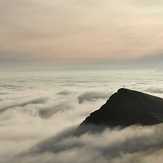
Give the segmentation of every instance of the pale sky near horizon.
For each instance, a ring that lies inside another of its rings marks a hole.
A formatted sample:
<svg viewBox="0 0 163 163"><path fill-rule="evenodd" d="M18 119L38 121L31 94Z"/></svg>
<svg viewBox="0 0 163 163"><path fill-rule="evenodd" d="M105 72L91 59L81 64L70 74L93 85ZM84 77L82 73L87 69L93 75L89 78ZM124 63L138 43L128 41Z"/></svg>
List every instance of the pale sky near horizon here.
<svg viewBox="0 0 163 163"><path fill-rule="evenodd" d="M161 54L163 50L162 42L163 42L163 0L84 0L86 1L78 0L11 0L13 1L5 0L0 0L0 60L7 60L14 61L19 59L24 60L28 59L31 60L47 60L56 62L59 60L84 60L82 61L101 59L112 59L116 58L119 59L138 58L147 55Z"/></svg>

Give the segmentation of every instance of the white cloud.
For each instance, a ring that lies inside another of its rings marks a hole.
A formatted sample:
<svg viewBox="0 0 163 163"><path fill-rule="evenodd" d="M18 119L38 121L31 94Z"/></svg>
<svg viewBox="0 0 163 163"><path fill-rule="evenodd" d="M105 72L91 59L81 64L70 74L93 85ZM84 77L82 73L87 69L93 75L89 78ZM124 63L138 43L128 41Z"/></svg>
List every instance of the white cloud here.
<svg viewBox="0 0 163 163"><path fill-rule="evenodd" d="M132 159L139 162L146 163L151 158L150 162L154 163L159 155L160 163L162 159L162 145L163 141L162 137L163 135L162 129L162 125L151 127L130 127L123 130L112 130L106 129L103 133L95 134L85 134L78 137L72 135L73 130L71 129L62 133L56 137L47 140L40 144L36 146L31 150L27 153L19 156L12 160L12 162L16 163L17 161L27 163L41 162L42 163L50 163L54 162L61 163L68 163L75 162L77 159L79 163L87 163L92 162L101 163L105 163L109 161L111 163L122 163L131 162Z"/></svg>
<svg viewBox="0 0 163 163"><path fill-rule="evenodd" d="M91 101L96 101L96 100L109 98L109 94L108 94L104 92L86 92L78 96L78 100L79 104L80 104L86 101L90 102Z"/></svg>

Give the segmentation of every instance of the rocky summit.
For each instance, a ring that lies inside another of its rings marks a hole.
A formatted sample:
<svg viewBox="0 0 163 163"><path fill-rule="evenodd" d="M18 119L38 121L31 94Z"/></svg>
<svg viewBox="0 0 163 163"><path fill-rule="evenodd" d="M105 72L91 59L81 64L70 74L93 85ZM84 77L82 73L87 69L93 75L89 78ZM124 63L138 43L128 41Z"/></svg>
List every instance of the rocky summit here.
<svg viewBox="0 0 163 163"><path fill-rule="evenodd" d="M126 127L132 125L153 125L158 124L163 122L163 99L159 97L154 96L140 92L123 88L121 88L109 98L109 100L98 110L90 114L81 124L79 128L81 128L85 126L91 126L91 125L111 127L111 128L116 127Z"/></svg>

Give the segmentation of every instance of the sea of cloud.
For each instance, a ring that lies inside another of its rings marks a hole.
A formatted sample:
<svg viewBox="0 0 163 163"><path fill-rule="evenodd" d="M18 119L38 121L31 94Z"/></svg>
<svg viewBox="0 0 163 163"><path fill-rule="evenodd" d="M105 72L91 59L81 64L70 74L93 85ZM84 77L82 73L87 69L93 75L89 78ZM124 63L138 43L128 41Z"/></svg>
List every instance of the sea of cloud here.
<svg viewBox="0 0 163 163"><path fill-rule="evenodd" d="M31 72L24 75L24 73L6 74L1 74L0 81L0 163L6 163L54 163L70 163L74 162L81 163L123 163L134 162L153 163L157 162L161 163L163 159L163 124L150 127L132 126L122 130L118 129L107 129L99 133L86 133L80 134L76 133L76 129L81 122L93 111L99 108L104 104L111 94L121 87L127 87L163 97L162 71L121 71L116 70L114 71L84 71L78 72L74 71L68 72L43 72L37 73Z"/></svg>

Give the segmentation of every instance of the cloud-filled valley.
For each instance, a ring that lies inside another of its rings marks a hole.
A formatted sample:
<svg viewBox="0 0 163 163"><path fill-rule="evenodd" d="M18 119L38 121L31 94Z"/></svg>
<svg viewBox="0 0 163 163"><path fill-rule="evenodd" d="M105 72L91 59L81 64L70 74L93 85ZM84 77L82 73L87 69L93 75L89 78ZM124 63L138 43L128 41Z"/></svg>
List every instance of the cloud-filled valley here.
<svg viewBox="0 0 163 163"><path fill-rule="evenodd" d="M34 73L23 76L23 74L18 74L5 77L1 76L1 85L19 85L22 89L10 89L2 87L0 89L1 92L6 92L5 94L1 93L0 96L1 101L0 106L0 141L1 145L0 150L0 162L7 163L13 162L14 163L34 163L38 162L43 163L69 163L73 162L82 163L88 163L92 162L101 163L125 163L136 162L145 163L149 162L154 163L156 162L161 163L163 150L163 131L162 133L163 125L162 124L149 127L137 126L133 126L123 129L107 129L101 132L93 133L76 133L79 124L93 111L100 108L110 96L114 92L119 88L127 86L129 88L139 90L163 97L162 91L163 87L161 76L162 76L162 72L158 71L150 71L151 76L144 78L144 74L150 73L146 71L138 71L134 73L131 71L118 71L95 72L82 72L80 75L74 71L75 72L55 73L51 72L47 75L39 75L35 76ZM123 77L127 75L127 79ZM18 81L23 80L23 82Z"/></svg>
<svg viewBox="0 0 163 163"><path fill-rule="evenodd" d="M156 160L158 156L161 157L160 153L163 147L163 131L162 133L163 126L161 125L152 127L145 127L135 126L121 130L114 130L106 129L103 133L93 134L85 134L78 136L74 136L73 133L75 129L71 129L64 132L55 137L51 138L36 145L27 152L23 154L16 157L15 163L17 161L27 163L32 162L30 163L39 162L44 163L46 162L51 163L55 162L60 163L69 163L77 161L79 163L99 162L104 163L108 162L115 163L131 162L133 160L140 162L148 162L148 157L153 156Z"/></svg>

